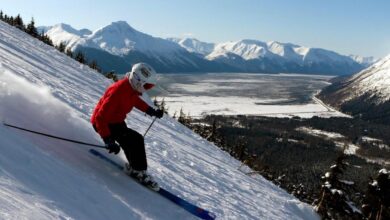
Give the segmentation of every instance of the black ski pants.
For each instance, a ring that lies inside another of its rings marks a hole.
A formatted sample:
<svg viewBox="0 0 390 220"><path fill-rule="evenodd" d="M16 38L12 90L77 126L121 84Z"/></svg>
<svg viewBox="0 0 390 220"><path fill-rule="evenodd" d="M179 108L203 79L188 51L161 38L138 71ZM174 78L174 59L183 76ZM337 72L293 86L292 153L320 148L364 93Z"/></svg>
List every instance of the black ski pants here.
<svg viewBox="0 0 390 220"><path fill-rule="evenodd" d="M127 159L131 166L135 170L147 170L147 162L145 149L144 138L141 134L127 127L126 122L114 124L109 124L110 133L112 138L118 143L123 150Z"/></svg>

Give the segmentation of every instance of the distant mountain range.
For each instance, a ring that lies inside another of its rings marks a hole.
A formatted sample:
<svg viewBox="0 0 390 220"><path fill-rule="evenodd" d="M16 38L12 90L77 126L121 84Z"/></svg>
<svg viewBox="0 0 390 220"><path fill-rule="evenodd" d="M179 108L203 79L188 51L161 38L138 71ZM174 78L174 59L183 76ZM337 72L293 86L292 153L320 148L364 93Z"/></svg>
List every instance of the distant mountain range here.
<svg viewBox="0 0 390 220"><path fill-rule="evenodd" d="M334 80L333 84L323 89L319 95L319 97L327 103L343 111L358 117L383 123L390 123L390 55L389 55L360 72L349 77L341 77Z"/></svg>
<svg viewBox="0 0 390 220"><path fill-rule="evenodd" d="M243 40L235 42L216 43L208 43L189 38L184 39L174 38L165 39L156 37L137 31L124 21L118 21L92 32L86 29L77 30L66 24L59 24L49 27L40 27L53 41L56 46L62 41L74 51L80 50L86 54L87 58L96 60L104 71L114 70L119 73L126 73L132 64L142 61L147 62L154 66L158 72L227 72L300 73L342 75L348 75L360 71L369 65L375 59L356 56L346 56L324 49L304 47L288 43L280 43L275 41L265 42L254 40Z"/></svg>

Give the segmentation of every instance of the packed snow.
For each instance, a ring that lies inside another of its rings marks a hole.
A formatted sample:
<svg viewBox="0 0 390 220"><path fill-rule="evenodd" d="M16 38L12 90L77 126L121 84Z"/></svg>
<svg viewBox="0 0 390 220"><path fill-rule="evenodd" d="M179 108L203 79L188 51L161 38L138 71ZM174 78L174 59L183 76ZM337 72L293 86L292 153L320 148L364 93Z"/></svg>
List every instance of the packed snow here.
<svg viewBox="0 0 390 220"><path fill-rule="evenodd" d="M89 154L87 147L35 135L5 127L0 124L0 219L7 219L193 219L194 217L174 204L132 181L121 172ZM319 219L312 207L300 201L258 175L248 176L237 170L241 163L169 117L165 117L155 123L146 138L146 146L150 172L163 187L179 196L216 214L218 219ZM9 123L43 132L93 143L101 144L100 138L93 130L88 121L94 106L106 88L111 82L87 67L76 62L61 53L14 28L0 21L0 119ZM135 110L129 116L127 122L130 127L142 133L146 130L152 119ZM109 156L120 163L125 163L124 154Z"/></svg>

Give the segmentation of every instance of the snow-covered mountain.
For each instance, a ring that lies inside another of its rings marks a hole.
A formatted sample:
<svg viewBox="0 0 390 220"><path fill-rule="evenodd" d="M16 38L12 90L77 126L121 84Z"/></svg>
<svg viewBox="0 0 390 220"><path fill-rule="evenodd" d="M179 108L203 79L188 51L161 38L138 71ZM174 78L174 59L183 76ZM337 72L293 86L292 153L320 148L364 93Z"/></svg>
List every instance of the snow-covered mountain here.
<svg viewBox="0 0 390 220"><path fill-rule="evenodd" d="M369 94L373 97L376 96L378 103L384 102L390 100L390 54L368 68L357 74L351 77L347 82L349 83L349 87L355 90L353 94L348 98L354 98L357 96L361 96L364 94Z"/></svg>
<svg viewBox="0 0 390 220"><path fill-rule="evenodd" d="M288 43L280 43L275 41L265 42L254 40L244 40L233 42L218 43L218 44L202 42L196 39L190 38L179 39L175 38L162 39L137 31L124 21L118 21L99 29L88 35L81 35L71 27L63 28L63 25L57 25L46 32L57 44L62 41L69 42L68 47L85 52L88 58L97 60L101 67L106 71L114 69L121 73L128 71L129 65L141 60L153 64L159 72L257 72L278 73L282 72L299 73L346 75L358 72L364 68L364 63L369 62L361 58L344 56L328 50L304 47ZM57 26L61 26L62 28L54 28Z"/></svg>
<svg viewBox="0 0 390 220"><path fill-rule="evenodd" d="M67 24L60 23L53 26L43 27L39 27L38 30L40 31L44 31L47 35L51 37L52 40L54 45L59 45L61 42L65 44L69 47L71 47L75 45L80 39L92 33L91 31L87 29L83 29L79 30L76 29Z"/></svg>
<svg viewBox="0 0 390 220"><path fill-rule="evenodd" d="M226 54L231 53L235 54L241 57L246 60L267 58L271 59L275 59L279 58L288 61L298 62L299 64L303 64L305 62L336 62L334 61L343 62L347 62L352 63L353 61L349 58L338 54L334 52L321 49L312 48L304 47L288 43L281 43L274 41L268 42L264 42L256 40L243 40L235 42L230 42L218 44L213 52L206 57L211 60L217 59L221 56L226 56Z"/></svg>
<svg viewBox="0 0 390 220"><path fill-rule="evenodd" d="M68 47L75 51L81 50L89 60L96 60L103 71L109 71L114 70L119 73L126 73L134 63L141 61L150 63L153 66L160 72L170 72L174 71L181 72L198 72L203 69L218 70L220 64L215 64L196 55L189 52L174 42L160 38L151 36L138 31L133 28L125 21L118 21L110 24L95 31L88 35L83 35L75 34L73 30L69 31L63 28L56 33L56 30L48 29L47 34L57 42L64 41L69 42Z"/></svg>
<svg viewBox="0 0 390 220"><path fill-rule="evenodd" d="M179 53L183 51L183 49L177 45L171 42L161 38L156 38L138 31L131 27L127 22L123 21L117 21L119 22L114 22L109 25L99 29L95 31L90 35L85 38L81 39L76 45L72 45L72 47L87 47L101 49L110 53L110 54L122 56L127 54L132 51L136 50L144 53L151 56L154 56L163 54L169 56L174 55L176 52Z"/></svg>
<svg viewBox="0 0 390 220"><path fill-rule="evenodd" d="M242 68L246 68L250 71L255 68L259 68L265 70L270 69L279 72L294 72L331 74L346 75L350 74L362 69L362 65L356 62L349 57L338 54L332 51L316 48L310 48L288 43L282 43L274 41L268 42L264 42L256 40L241 40L241 41L221 43L216 45L212 53L209 54L205 57L210 60L218 60Z"/></svg>
<svg viewBox="0 0 390 220"><path fill-rule="evenodd" d="M327 87L320 93L320 97L327 102L337 107L354 115L359 115L364 118L371 119L378 119L382 121L390 120L390 54L384 58L378 61L369 67L354 75L347 78L342 78L335 81L331 86Z"/></svg>
<svg viewBox="0 0 390 220"><path fill-rule="evenodd" d="M202 54L200 55L206 56L211 53L214 49L215 48L215 44L213 43L209 43L200 41L194 38L181 38L183 39L177 38L170 38L166 39L169 40L178 44L185 49L190 52L195 53Z"/></svg>
<svg viewBox="0 0 390 220"><path fill-rule="evenodd" d="M194 219L194 217L176 205L134 182L121 172L90 154L87 147L44 137L5 127L0 124L0 219L168 219ZM101 140L93 130L89 122L89 118L94 106L111 81L53 48L0 21L0 119L5 122L39 131L92 143L100 144ZM145 139L148 158L149 171L164 188L187 200L213 212L220 219L320 219L310 206L300 202L295 198L260 176L248 176L238 170L240 162L194 133L173 119L166 116L154 124ZM133 129L143 133L153 120L134 110L127 118L128 125ZM105 150L101 151L123 165L125 159L124 153L109 155Z"/></svg>
<svg viewBox="0 0 390 220"><path fill-rule="evenodd" d="M348 56L357 62L367 67L378 61L379 60L372 56L368 57L365 57L357 55L350 55Z"/></svg>

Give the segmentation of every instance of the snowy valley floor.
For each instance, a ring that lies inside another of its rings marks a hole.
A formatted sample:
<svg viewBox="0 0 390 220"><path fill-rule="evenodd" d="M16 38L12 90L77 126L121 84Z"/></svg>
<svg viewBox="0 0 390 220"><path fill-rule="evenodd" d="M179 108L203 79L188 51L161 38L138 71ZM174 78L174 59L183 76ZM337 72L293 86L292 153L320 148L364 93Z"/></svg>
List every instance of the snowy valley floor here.
<svg viewBox="0 0 390 220"><path fill-rule="evenodd" d="M292 74L257 74L235 73L205 73L203 74L164 74L160 75L160 80L161 86L158 86L158 93L154 94L160 102L163 98L171 115L178 114L181 109L184 113L193 117L198 117L211 114L226 115L250 115L280 117L290 117L297 116L307 118L314 116L327 117L349 117L327 106L315 97L319 90L328 84L332 76Z"/></svg>

